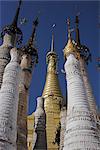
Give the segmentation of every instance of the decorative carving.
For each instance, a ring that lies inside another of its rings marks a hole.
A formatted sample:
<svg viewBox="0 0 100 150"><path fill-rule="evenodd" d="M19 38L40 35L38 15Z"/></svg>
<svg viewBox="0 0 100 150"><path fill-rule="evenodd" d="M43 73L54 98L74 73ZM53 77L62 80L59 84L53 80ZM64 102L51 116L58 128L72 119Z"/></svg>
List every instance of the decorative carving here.
<svg viewBox="0 0 100 150"><path fill-rule="evenodd" d="M91 149L99 149L100 145L99 137L97 132L98 132L95 121L89 107L89 103L88 103L86 94L84 86L83 79L80 73L80 66L79 61L75 58L74 54L70 54L67 58L67 60L65 64L65 70L67 74L66 78L67 82L68 96L68 107L66 121L66 129L64 141L64 150L69 149L67 150L82 149L86 149L84 148ZM77 74L73 74L73 75L70 79L70 70L74 71L73 70L76 68L77 68ZM76 67L74 67L75 65ZM78 73L78 77L77 75Z"/></svg>
<svg viewBox="0 0 100 150"><path fill-rule="evenodd" d="M89 48L88 48L84 45L79 45L76 43L75 42L77 49L78 53L79 52L81 59L82 57L85 61L87 65L90 60L91 62L91 54Z"/></svg>
<svg viewBox="0 0 100 150"><path fill-rule="evenodd" d="M1 33L1 37L3 40L3 38L6 33L10 35L15 34L17 35L17 43L20 44L22 43L23 37L22 31L17 27L12 24L12 25L5 26L2 31Z"/></svg>
<svg viewBox="0 0 100 150"><path fill-rule="evenodd" d="M32 64L37 63L38 63L38 56L37 49L36 49L31 45L27 45L21 48L23 54L27 54L31 55L32 60Z"/></svg>

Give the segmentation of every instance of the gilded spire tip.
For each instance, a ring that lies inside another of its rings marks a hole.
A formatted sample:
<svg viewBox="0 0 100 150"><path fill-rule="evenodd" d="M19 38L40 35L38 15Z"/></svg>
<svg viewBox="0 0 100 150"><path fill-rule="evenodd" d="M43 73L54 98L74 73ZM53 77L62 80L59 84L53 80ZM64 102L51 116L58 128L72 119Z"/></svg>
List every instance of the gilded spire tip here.
<svg viewBox="0 0 100 150"><path fill-rule="evenodd" d="M56 25L54 23L52 26L52 34L51 47L51 52L55 51L54 50L54 29Z"/></svg>
<svg viewBox="0 0 100 150"><path fill-rule="evenodd" d="M52 29L52 37L51 48L51 52L55 51L54 50L54 29L56 25L54 23L52 26L53 31Z"/></svg>
<svg viewBox="0 0 100 150"><path fill-rule="evenodd" d="M52 33L52 37L51 48L51 52L55 51L54 50L54 33Z"/></svg>

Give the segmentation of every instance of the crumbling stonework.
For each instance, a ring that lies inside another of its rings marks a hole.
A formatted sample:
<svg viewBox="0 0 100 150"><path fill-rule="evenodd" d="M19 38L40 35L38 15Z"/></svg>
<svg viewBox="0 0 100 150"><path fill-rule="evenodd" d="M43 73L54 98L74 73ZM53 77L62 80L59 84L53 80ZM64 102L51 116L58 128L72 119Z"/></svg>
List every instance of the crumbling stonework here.
<svg viewBox="0 0 100 150"><path fill-rule="evenodd" d="M31 65L31 56L27 54L25 54L22 56L21 65L20 63L21 69L21 78L19 86L19 98L18 113L18 120L17 118L18 122L17 120L18 124L18 128L17 143L18 150L27 150L27 110L28 112L27 108L28 92L28 91L30 84L32 76Z"/></svg>

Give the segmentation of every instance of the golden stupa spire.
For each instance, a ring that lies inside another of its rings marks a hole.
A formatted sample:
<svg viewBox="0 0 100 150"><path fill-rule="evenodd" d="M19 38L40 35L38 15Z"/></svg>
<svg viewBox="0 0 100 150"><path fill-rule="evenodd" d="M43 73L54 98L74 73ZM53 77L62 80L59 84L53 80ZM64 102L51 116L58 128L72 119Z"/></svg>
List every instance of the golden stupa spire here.
<svg viewBox="0 0 100 150"><path fill-rule="evenodd" d="M48 66L47 72L52 72L56 73L57 72L56 69L57 71L56 65L57 67L56 63L57 65L57 55L54 49L55 49L54 46L54 31L52 31L52 35L51 44L50 51L47 53L46 58ZM52 67L51 68L51 66L52 66Z"/></svg>
<svg viewBox="0 0 100 150"><path fill-rule="evenodd" d="M52 32L52 38L50 51L47 53L46 58L48 66L47 71L46 81L43 93L43 97L45 97L51 94L53 94L57 96L57 95L62 97L59 85L57 73L57 55L54 49L54 32Z"/></svg>
<svg viewBox="0 0 100 150"><path fill-rule="evenodd" d="M44 99L44 105L46 116L46 128L47 144L47 149L57 150L59 148L59 144L56 141L56 135L58 127L59 127L60 117L61 104L63 99L60 88L58 79L57 68L57 55L55 51L54 44L54 32L52 32L52 37L50 50L47 54L46 57L48 66L47 69L46 81L43 92L42 96ZM60 138L59 136L58 139Z"/></svg>

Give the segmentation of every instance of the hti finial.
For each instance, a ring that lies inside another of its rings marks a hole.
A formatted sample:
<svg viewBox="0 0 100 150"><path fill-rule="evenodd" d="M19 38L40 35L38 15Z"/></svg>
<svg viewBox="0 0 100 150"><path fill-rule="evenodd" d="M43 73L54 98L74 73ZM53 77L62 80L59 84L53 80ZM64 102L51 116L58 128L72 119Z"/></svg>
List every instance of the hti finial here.
<svg viewBox="0 0 100 150"><path fill-rule="evenodd" d="M56 25L54 23L52 26L53 31L52 29L52 37L51 48L51 52L55 51L54 50L54 29Z"/></svg>
<svg viewBox="0 0 100 150"><path fill-rule="evenodd" d="M35 37L36 28L38 25L38 16L35 20L34 22L33 20L33 30L31 35L26 45L23 47L22 48L23 53L28 54L32 56L32 63L36 62L37 64L38 62L38 56L37 49L33 46L33 42Z"/></svg>
<svg viewBox="0 0 100 150"><path fill-rule="evenodd" d="M28 45L31 46L33 45L34 35L35 37L36 27L37 27L39 22L38 21L38 16L33 22L33 30L28 42Z"/></svg>
<svg viewBox="0 0 100 150"><path fill-rule="evenodd" d="M23 0L19 0L18 8L17 8L15 16L12 23L13 26L17 26L18 18L19 14L22 1Z"/></svg>
<svg viewBox="0 0 100 150"><path fill-rule="evenodd" d="M79 16L77 13L75 21L76 25L76 37L77 49L80 54L81 58L83 58L85 61L87 65L90 60L91 62L91 55L90 51L86 46L81 44L80 40L79 27L78 28L79 24L79 17L77 16Z"/></svg>
<svg viewBox="0 0 100 150"><path fill-rule="evenodd" d="M67 19L68 31L68 39L71 39L71 35L70 22L70 18Z"/></svg>
<svg viewBox="0 0 100 150"><path fill-rule="evenodd" d="M79 21L78 14L77 16L76 14L76 18L75 22L78 27Z"/></svg>
<svg viewBox="0 0 100 150"><path fill-rule="evenodd" d="M55 51L54 50L54 33L52 33L52 37L51 48L51 52Z"/></svg>
<svg viewBox="0 0 100 150"><path fill-rule="evenodd" d="M80 39L79 30L78 25L79 27L79 19L77 14L76 16L75 22L76 24L76 42L79 46L80 44Z"/></svg>

